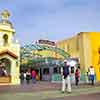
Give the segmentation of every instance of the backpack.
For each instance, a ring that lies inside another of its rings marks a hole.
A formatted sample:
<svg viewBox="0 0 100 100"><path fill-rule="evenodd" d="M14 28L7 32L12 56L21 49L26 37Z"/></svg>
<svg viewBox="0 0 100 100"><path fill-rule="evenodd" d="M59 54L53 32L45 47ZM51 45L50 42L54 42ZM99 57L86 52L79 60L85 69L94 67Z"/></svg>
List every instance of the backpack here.
<svg viewBox="0 0 100 100"><path fill-rule="evenodd" d="M63 74L64 76L68 76L69 74L69 66L64 66L63 69Z"/></svg>

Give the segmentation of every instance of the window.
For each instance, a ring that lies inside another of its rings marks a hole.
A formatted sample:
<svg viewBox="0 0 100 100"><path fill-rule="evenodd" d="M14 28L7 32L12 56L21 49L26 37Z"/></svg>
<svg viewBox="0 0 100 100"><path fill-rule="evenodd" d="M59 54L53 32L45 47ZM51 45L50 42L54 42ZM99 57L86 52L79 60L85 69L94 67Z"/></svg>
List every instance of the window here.
<svg viewBox="0 0 100 100"><path fill-rule="evenodd" d="M5 47L8 43L8 36L9 35L5 34L3 35L4 45Z"/></svg>
<svg viewBox="0 0 100 100"><path fill-rule="evenodd" d="M45 75L49 74L49 68L44 68L43 71L44 76Z"/></svg>
<svg viewBox="0 0 100 100"><path fill-rule="evenodd" d="M56 66L53 71L53 73L58 73L58 70Z"/></svg>

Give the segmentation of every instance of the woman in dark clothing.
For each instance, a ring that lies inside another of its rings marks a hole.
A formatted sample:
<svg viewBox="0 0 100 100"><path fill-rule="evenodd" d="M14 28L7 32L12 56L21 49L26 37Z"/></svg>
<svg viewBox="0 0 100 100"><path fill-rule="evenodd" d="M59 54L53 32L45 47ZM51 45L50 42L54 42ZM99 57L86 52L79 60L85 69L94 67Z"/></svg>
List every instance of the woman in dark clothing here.
<svg viewBox="0 0 100 100"><path fill-rule="evenodd" d="M78 67L75 72L75 83L77 87L79 83L80 73Z"/></svg>
<svg viewBox="0 0 100 100"><path fill-rule="evenodd" d="M31 74L29 69L26 73L26 80L27 84L29 84L31 79Z"/></svg>
<svg viewBox="0 0 100 100"><path fill-rule="evenodd" d="M20 83L23 84L24 82L24 74L25 73L21 72L20 77Z"/></svg>

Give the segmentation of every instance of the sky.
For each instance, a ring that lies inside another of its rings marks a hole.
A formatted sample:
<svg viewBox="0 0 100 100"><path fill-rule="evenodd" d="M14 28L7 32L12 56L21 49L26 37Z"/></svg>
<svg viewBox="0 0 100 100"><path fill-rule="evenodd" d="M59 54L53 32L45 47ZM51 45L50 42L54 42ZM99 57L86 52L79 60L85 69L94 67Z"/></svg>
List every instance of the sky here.
<svg viewBox="0 0 100 100"><path fill-rule="evenodd" d="M97 32L100 31L100 0L0 0L0 12L1 12L5 9L7 9L11 14L10 18L9 19L13 24L14 27L16 31L16 36L15 36L19 41L21 45L27 44L35 41L41 39L46 39L54 41L58 41L66 39L71 37L75 35L80 32L84 32L95 31Z"/></svg>

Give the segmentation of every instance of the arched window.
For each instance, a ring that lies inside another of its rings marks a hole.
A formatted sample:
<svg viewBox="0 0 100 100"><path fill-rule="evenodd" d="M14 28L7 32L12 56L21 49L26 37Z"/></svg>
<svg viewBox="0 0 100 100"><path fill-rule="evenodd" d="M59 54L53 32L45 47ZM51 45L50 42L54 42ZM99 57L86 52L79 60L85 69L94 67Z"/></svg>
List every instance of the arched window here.
<svg viewBox="0 0 100 100"><path fill-rule="evenodd" d="M8 43L8 36L9 35L5 34L3 35L4 45L5 47Z"/></svg>

